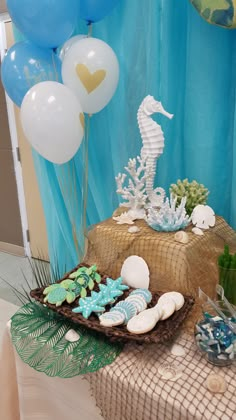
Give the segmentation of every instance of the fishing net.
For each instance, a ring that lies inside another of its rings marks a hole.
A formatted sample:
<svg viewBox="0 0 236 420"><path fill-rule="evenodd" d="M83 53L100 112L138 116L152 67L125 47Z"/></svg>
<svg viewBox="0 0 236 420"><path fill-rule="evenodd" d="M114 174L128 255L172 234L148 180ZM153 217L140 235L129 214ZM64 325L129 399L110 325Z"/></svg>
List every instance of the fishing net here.
<svg viewBox="0 0 236 420"><path fill-rule="evenodd" d="M102 335L95 332L88 331L85 327L76 325L67 321L59 315L46 308L40 304L30 302L20 308L12 318L11 327L12 340L17 352L23 361L37 371L43 372L49 376L58 376L62 378L67 378L96 371L105 366L112 363L120 353L123 347L121 344L112 344ZM67 341L64 336L72 328L79 336L79 340L74 342Z"/></svg>

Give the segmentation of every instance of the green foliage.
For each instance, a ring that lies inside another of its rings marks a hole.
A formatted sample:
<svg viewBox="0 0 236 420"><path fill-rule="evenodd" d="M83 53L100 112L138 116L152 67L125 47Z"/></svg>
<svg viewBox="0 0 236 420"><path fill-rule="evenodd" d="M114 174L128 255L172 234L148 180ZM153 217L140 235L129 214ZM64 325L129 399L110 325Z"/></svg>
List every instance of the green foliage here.
<svg viewBox="0 0 236 420"><path fill-rule="evenodd" d="M230 254L229 247L227 244L224 247L224 251L218 258L218 265L223 268L236 269L236 253L234 254Z"/></svg>
<svg viewBox="0 0 236 420"><path fill-rule="evenodd" d="M170 189L170 193L177 197L177 204L179 205L183 197L187 197L186 206L185 206L187 214L191 216L193 209L199 204L206 204L209 193L208 189L203 186L205 185L200 184L196 181L189 182L187 178L183 180L178 180L176 184L171 184Z"/></svg>

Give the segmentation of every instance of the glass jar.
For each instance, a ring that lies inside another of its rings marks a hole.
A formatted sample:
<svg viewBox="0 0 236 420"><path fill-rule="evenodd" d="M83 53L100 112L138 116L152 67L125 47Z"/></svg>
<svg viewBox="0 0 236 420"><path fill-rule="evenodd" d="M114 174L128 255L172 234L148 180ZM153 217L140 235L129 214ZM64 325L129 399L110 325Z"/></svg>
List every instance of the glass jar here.
<svg viewBox="0 0 236 420"><path fill-rule="evenodd" d="M210 304L208 303L202 305L203 318L195 325L195 339L198 347L205 355L208 361L213 364L219 366L228 366L233 363L236 353L236 334L225 321L221 318ZM228 310L223 301L217 301L219 302L214 302L222 311L227 317L231 321L236 324L236 319L234 319Z"/></svg>

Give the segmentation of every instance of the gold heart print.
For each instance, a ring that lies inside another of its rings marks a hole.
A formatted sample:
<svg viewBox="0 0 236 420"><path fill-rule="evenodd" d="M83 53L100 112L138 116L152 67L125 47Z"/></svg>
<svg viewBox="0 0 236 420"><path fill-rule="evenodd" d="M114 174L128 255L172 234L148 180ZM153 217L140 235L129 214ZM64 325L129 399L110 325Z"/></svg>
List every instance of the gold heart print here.
<svg viewBox="0 0 236 420"><path fill-rule="evenodd" d="M90 72L86 65L82 64L77 64L76 67L76 73L87 92L89 94L93 91L101 84L104 79L106 75L106 71L103 69L98 70L93 73Z"/></svg>

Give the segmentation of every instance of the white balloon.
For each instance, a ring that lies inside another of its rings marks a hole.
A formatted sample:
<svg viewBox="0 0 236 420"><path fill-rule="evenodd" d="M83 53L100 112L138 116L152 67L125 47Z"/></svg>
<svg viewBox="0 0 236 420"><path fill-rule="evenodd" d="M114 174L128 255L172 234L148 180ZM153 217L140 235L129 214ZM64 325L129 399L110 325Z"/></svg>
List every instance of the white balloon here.
<svg viewBox="0 0 236 420"><path fill-rule="evenodd" d="M35 85L28 91L23 100L21 107L21 120L24 133L29 142L36 151L45 158L54 163L61 164L70 160L76 153L82 141L84 132L83 121L83 112L80 104L77 98L72 91L65 86L59 83L51 81L47 81Z"/></svg>
<svg viewBox="0 0 236 420"><path fill-rule="evenodd" d="M80 39L72 45L64 58L62 65L62 75L63 83L71 89L78 97L84 112L91 114L97 113L107 105L115 92L118 83L119 75L119 66L117 58L114 52L110 46L104 42L98 39L89 37L89 38Z"/></svg>
<svg viewBox="0 0 236 420"><path fill-rule="evenodd" d="M83 35L79 34L81 35L76 35L70 38L63 44L61 48L58 48L58 55L61 60L62 61L63 61L65 56L71 47L75 42L80 40L86 37L87 37L87 35Z"/></svg>

